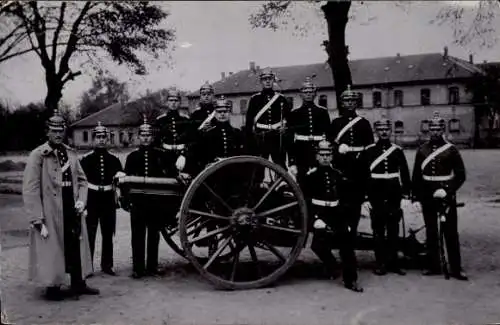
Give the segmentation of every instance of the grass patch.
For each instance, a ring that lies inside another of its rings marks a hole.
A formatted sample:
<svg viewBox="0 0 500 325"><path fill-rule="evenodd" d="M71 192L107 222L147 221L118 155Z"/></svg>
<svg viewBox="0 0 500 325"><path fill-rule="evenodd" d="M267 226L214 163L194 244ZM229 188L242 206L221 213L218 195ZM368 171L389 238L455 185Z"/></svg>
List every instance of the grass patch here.
<svg viewBox="0 0 500 325"><path fill-rule="evenodd" d="M0 172L13 171L22 171L25 169L26 163L21 161L17 162L13 162L15 161L8 159L10 160L7 160L0 162Z"/></svg>

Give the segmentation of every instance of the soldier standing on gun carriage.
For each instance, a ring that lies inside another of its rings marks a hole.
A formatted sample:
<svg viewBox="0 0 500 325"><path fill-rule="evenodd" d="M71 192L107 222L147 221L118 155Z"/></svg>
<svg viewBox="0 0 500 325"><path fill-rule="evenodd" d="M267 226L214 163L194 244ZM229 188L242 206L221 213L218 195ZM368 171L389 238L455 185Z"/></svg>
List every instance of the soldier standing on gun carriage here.
<svg viewBox="0 0 500 325"><path fill-rule="evenodd" d="M23 199L31 226L30 237L30 267L29 271L30 279L47 287L45 297L50 300L62 300L66 296L61 289L62 285L66 284L66 274L70 275L70 294L75 297L86 294L94 295L99 294L99 290L87 286L85 279L92 271L92 264L84 212L87 199L87 180L76 153L73 149L63 144L63 140L66 127L64 119L56 114L47 121L47 131L48 141L36 148L30 153L24 173L23 184Z"/></svg>
<svg viewBox="0 0 500 325"><path fill-rule="evenodd" d="M304 182L304 193L310 204L311 215L314 216L313 225L314 234L311 248L320 259L322 260L331 276L336 278L336 273L337 263L331 251L334 247L333 241L335 236L340 246L339 251L342 262L343 270L342 274L344 285L347 289L357 292L361 292L364 290L357 284L357 263L354 248L354 234L348 230L348 215L344 214L345 204L348 199L344 190L345 181L341 172L332 166L333 150L331 143L325 140L319 142L317 149L317 156L318 166L312 169L305 175ZM328 232L327 229L334 232Z"/></svg>
<svg viewBox="0 0 500 325"><path fill-rule="evenodd" d="M368 148L364 154L370 174L367 193L368 201L364 203L371 212L371 221L375 242L375 254L377 265L373 273L384 276L388 271L403 275L407 274L400 267L398 261L398 251L399 227L400 221L403 217L403 207L410 205L410 194L411 186L408 165L402 148L390 142L392 130L392 123L387 118L374 122L374 127L378 137L376 144Z"/></svg>
<svg viewBox="0 0 500 325"><path fill-rule="evenodd" d="M122 172L122 166L120 160L114 155L109 152L106 147L107 145L109 130L99 122L92 132L95 137L95 149L86 155L81 160L81 165L86 175L88 182L88 198L87 207L88 215L86 219L92 259L94 258L95 244L98 225L100 224L102 241L101 270L105 273L112 276L117 275L113 269L113 237L115 233L116 223L116 210L118 206L116 196L113 180L117 173Z"/></svg>
<svg viewBox="0 0 500 325"><path fill-rule="evenodd" d="M181 99L181 94L179 90L175 89L169 89L167 93L167 111L156 118L154 128L158 133L154 140L154 145L166 151L166 157L168 166L173 165L180 171L184 170L185 165L187 145L192 128L191 122L188 116L181 114L179 110Z"/></svg>
<svg viewBox="0 0 500 325"><path fill-rule="evenodd" d="M426 228L426 242L428 253L428 265L423 275L437 275L441 273L438 244L438 235L437 226L438 220L437 211L439 207L437 200L444 200L450 207L444 230L446 245L449 257L451 276L460 280L469 280L461 267L460 245L457 224L456 193L466 180L466 173L462 158L456 147L444 139L445 121L436 112L429 124L430 139L419 148L416 154L412 180L413 187L412 191L413 201L416 209L422 211Z"/></svg>
<svg viewBox="0 0 500 325"><path fill-rule="evenodd" d="M314 103L317 92L316 86L312 83L311 78L307 77L303 84L301 91L303 102L302 106L296 109L292 110L288 122L288 131L290 134L290 146L288 151L289 157L289 167L290 173L296 177L298 183L301 184L305 175L309 169L316 165L316 153L317 145L321 140L325 139L329 129L330 123L330 118L327 109Z"/></svg>
<svg viewBox="0 0 500 325"><path fill-rule="evenodd" d="M130 211L132 240L131 238L132 251L133 269L132 277L137 279L147 275L159 275L162 273L158 269L158 254L161 222L164 217L163 212L164 206L162 197L152 197L145 194L140 197L138 193L131 203L129 193L125 190L121 193L125 199L123 203L125 209ZM139 130L140 145L138 149L132 152L127 156L125 166L125 174L133 176L154 177L174 177L178 174L170 158L167 162L165 152L153 146L153 130L151 125L144 121ZM146 230L147 232L147 262L145 268L145 252ZM175 216L176 210L171 211Z"/></svg>
<svg viewBox="0 0 500 325"><path fill-rule="evenodd" d="M338 157L336 159L336 165L348 180L345 190L346 190L348 199L346 211L348 217L350 230L356 235L361 212L361 206L365 198L367 179L365 173L359 173L363 170L361 154L368 146L374 143L373 131L368 120L356 114L356 109L359 105L361 94L351 90L349 85L348 89L341 94L342 107L342 115L332 120L330 130L329 141L337 146Z"/></svg>
<svg viewBox="0 0 500 325"><path fill-rule="evenodd" d="M260 156L266 159L271 157L273 162L286 169L285 129L288 118L292 108L284 96L273 89L276 77L274 73L271 69L267 68L260 71L260 80L263 87L262 91L252 96L249 101L244 130L250 153ZM264 175L259 176L262 179Z"/></svg>

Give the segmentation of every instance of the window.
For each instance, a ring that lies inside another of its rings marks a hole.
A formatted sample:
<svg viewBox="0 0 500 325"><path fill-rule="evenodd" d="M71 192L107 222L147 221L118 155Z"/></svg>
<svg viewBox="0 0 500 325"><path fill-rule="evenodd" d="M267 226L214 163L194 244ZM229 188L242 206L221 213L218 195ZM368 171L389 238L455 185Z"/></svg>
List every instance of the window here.
<svg viewBox="0 0 500 325"><path fill-rule="evenodd" d="M402 90L395 90L394 93L394 106L398 107L402 107L404 103L403 92Z"/></svg>
<svg viewBox="0 0 500 325"><path fill-rule="evenodd" d="M328 107L328 100L327 95L320 95L319 98L318 102L319 106L322 106L326 108Z"/></svg>
<svg viewBox="0 0 500 325"><path fill-rule="evenodd" d="M291 108L295 107L294 106L294 98L290 96L289 96L287 97L286 98L286 99L288 102Z"/></svg>
<svg viewBox="0 0 500 325"><path fill-rule="evenodd" d="M115 134L112 132L110 132L110 143L113 144L115 143Z"/></svg>
<svg viewBox="0 0 500 325"><path fill-rule="evenodd" d="M397 120L394 124L394 129L396 134L400 134L404 133L404 122L400 120Z"/></svg>
<svg viewBox="0 0 500 325"><path fill-rule="evenodd" d="M421 101L421 105L426 106L426 105L430 105L430 101L431 93L430 89L426 88L422 89L421 89L420 93Z"/></svg>
<svg viewBox="0 0 500 325"><path fill-rule="evenodd" d="M449 120L448 127L450 133L460 133L460 120L456 118L453 118Z"/></svg>
<svg viewBox="0 0 500 325"><path fill-rule="evenodd" d="M426 133L429 131L429 120L422 120L421 123L421 132L425 134Z"/></svg>
<svg viewBox="0 0 500 325"><path fill-rule="evenodd" d="M382 95L381 91L374 91L372 97L373 103L373 107L377 107L377 108L382 106Z"/></svg>
<svg viewBox="0 0 500 325"><path fill-rule="evenodd" d="M128 139L129 143L131 143L135 140L133 140L134 136L134 133L133 132L129 132L128 135Z"/></svg>
<svg viewBox="0 0 500 325"><path fill-rule="evenodd" d="M358 108L362 108L364 107L363 100L363 93L359 92L359 97Z"/></svg>
<svg viewBox="0 0 500 325"><path fill-rule="evenodd" d="M230 108L230 111L234 113L233 110L233 104L232 100L227 100L228 103Z"/></svg>
<svg viewBox="0 0 500 325"><path fill-rule="evenodd" d="M124 141L124 134L125 136L124 132L121 131L119 134L119 143L123 143Z"/></svg>
<svg viewBox="0 0 500 325"><path fill-rule="evenodd" d="M455 86L448 88L448 103L452 105L454 105L459 104L460 100L459 95L459 88Z"/></svg>
<svg viewBox="0 0 500 325"><path fill-rule="evenodd" d="M88 142L89 138L88 140L88 131L83 131L83 140L85 143Z"/></svg>
<svg viewBox="0 0 500 325"><path fill-rule="evenodd" d="M240 102L240 112L241 114L245 114L247 110L247 100L245 99L241 99Z"/></svg>

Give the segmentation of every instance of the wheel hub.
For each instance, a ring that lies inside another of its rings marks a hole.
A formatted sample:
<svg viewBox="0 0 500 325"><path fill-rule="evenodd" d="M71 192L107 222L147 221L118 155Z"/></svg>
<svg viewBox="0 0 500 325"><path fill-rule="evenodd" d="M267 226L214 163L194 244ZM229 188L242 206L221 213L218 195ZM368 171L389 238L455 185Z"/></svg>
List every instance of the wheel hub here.
<svg viewBox="0 0 500 325"><path fill-rule="evenodd" d="M233 225L239 228L255 228L257 225L257 218L255 218L255 212L251 209L247 207L241 207L243 208L236 209L233 213L231 220Z"/></svg>

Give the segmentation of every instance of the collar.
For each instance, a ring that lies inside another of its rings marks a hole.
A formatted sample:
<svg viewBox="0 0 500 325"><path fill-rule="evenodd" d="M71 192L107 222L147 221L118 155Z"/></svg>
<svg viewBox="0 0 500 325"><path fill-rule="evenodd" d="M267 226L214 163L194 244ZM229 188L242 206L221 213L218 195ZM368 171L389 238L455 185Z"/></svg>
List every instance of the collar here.
<svg viewBox="0 0 500 325"><path fill-rule="evenodd" d="M445 144L446 142L443 137L441 137L435 140L429 140L429 145L432 146L440 146Z"/></svg>
<svg viewBox="0 0 500 325"><path fill-rule="evenodd" d="M381 139L377 141L377 146L378 146L385 149L389 148L391 145L391 143L389 139L385 140L383 140Z"/></svg>
<svg viewBox="0 0 500 325"><path fill-rule="evenodd" d="M166 114L167 117L178 117L179 115L179 111L177 110L168 110L168 112Z"/></svg>
<svg viewBox="0 0 500 325"><path fill-rule="evenodd" d="M266 95L273 96L275 92L274 89L270 88L272 89L262 89L261 93L262 95Z"/></svg>
<svg viewBox="0 0 500 325"><path fill-rule="evenodd" d="M54 152L54 148L50 145L48 141L46 142L40 146L40 148L42 155L48 156ZM68 152L74 150L70 147L64 144L62 144L62 147L68 151Z"/></svg>

